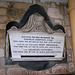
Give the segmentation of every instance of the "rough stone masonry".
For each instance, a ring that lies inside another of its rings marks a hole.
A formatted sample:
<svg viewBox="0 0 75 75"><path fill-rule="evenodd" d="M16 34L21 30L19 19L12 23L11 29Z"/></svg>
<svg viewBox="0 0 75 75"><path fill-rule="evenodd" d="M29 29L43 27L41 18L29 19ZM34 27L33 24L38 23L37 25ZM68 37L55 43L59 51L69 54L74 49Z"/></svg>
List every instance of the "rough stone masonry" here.
<svg viewBox="0 0 75 75"><path fill-rule="evenodd" d="M71 32L70 28L69 15L67 13L67 8L65 4L58 3L48 2L38 2L37 0L37 4L38 4L44 7L52 21L54 25L56 24L60 24L64 26L66 33L66 40L67 56L67 63L59 64L57 64L53 67L46 70L40 71L33 71L22 68L17 65L5 65L5 57L4 59L5 54L4 56L5 50L5 32L6 26L8 22L12 21L16 20L15 21L19 22L22 17L29 6L33 4L34 3L26 3L22 2L24 3L18 2L7 2L3 1L5 2L0 1L0 75L41 75L56 74L65 74L70 73L74 71L73 56L72 44L71 41L72 43L71 38ZM26 26L25 27L26 29L30 29L34 23L34 25L35 25L32 31L45 31L47 27L47 32L51 32L51 31L53 32L46 24L41 16L37 14L36 14L32 16L31 17ZM34 19L34 21L31 20ZM32 23L32 24L30 23L31 21Z"/></svg>

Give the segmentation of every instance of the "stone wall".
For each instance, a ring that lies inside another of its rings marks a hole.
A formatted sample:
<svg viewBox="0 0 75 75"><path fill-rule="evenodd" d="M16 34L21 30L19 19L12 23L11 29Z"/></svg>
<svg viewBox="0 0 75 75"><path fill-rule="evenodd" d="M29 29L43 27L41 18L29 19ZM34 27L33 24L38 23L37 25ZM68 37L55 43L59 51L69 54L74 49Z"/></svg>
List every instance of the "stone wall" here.
<svg viewBox="0 0 75 75"><path fill-rule="evenodd" d="M67 56L67 63L59 64L57 64L53 67L46 70L40 71L32 71L22 68L17 65L5 65L5 57L4 59L5 54L4 56L5 50L5 32L6 26L8 22L12 21L16 20L15 21L19 22L22 17L29 6L33 4L34 3L27 3L11 2L4 2L0 1L0 75L41 75L56 74L65 74L70 73L74 71L73 56L72 44L70 43L72 42L71 39L71 32L70 28L69 15L67 13L67 8L65 4L56 3L48 2L43 3L41 2L36 2L39 4L44 7L52 21L54 25L57 24L62 24L60 25L64 26L66 33L66 40ZM33 14L34 20L34 25L35 25L33 30L32 31L38 30L39 32L39 30L46 31L46 27L47 28L47 32L52 32L50 31L54 32L48 27L47 26L45 22L44 23L43 17L42 17L39 15L35 14L34 16ZM30 28L32 25L33 24L29 25L28 26L28 22L27 25L25 27L26 29L30 29ZM31 19L33 19L32 17L31 15ZM40 27L40 23L42 24ZM37 21L36 19L37 16ZM36 25L37 23L37 27ZM31 23L31 20L30 21Z"/></svg>

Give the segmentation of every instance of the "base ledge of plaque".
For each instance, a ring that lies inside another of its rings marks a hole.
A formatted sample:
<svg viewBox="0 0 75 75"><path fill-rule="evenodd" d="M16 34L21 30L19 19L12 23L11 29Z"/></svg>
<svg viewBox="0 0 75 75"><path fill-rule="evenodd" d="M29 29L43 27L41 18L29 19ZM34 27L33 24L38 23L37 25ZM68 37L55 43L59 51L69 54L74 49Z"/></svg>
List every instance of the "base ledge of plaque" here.
<svg viewBox="0 0 75 75"><path fill-rule="evenodd" d="M25 57L27 58L11 58L12 61L51 61L56 60L57 61L65 59L63 58L65 57L59 58L47 57L48 58L44 57L39 57L41 58L35 57L29 58Z"/></svg>

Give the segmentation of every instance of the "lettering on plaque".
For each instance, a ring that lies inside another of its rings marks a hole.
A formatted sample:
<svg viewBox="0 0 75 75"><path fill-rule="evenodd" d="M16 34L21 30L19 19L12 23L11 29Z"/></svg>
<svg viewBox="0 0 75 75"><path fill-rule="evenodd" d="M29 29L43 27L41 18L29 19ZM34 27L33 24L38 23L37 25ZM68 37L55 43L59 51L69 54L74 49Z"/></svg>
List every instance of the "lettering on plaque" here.
<svg viewBox="0 0 75 75"><path fill-rule="evenodd" d="M45 32L28 32L24 33L20 31L10 31L9 34L10 44L11 48L12 58L10 58L14 61L23 60L21 61L25 60L23 61L28 60L58 60L56 59L61 60L62 60L63 56L64 46L65 34L63 33L57 33L49 34Z"/></svg>

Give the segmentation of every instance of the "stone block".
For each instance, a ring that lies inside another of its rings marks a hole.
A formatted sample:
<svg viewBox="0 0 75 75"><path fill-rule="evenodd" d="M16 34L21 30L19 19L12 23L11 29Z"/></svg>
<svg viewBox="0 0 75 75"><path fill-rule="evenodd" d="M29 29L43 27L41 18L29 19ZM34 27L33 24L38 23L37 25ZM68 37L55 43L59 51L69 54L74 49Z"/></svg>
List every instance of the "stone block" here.
<svg viewBox="0 0 75 75"><path fill-rule="evenodd" d="M66 46L67 50L73 49L72 48L72 42L71 38L66 38Z"/></svg>
<svg viewBox="0 0 75 75"><path fill-rule="evenodd" d="M70 73L74 72L74 63L69 63L68 67L69 65L69 72L72 72Z"/></svg>
<svg viewBox="0 0 75 75"><path fill-rule="evenodd" d="M0 48L4 48L5 46L5 40L4 39L0 39Z"/></svg>
<svg viewBox="0 0 75 75"><path fill-rule="evenodd" d="M0 16L0 23L4 23L7 22L8 18L7 16Z"/></svg>
<svg viewBox="0 0 75 75"><path fill-rule="evenodd" d="M65 25L70 25L69 15L66 15L65 18Z"/></svg>
<svg viewBox="0 0 75 75"><path fill-rule="evenodd" d="M60 8L60 12L64 17L65 12L64 9L64 5L61 5Z"/></svg>
<svg viewBox="0 0 75 75"><path fill-rule="evenodd" d="M48 11L47 12L49 17L56 18L57 20L57 18L61 19L65 19L64 18L62 14L60 14L60 10L57 8L48 8Z"/></svg>
<svg viewBox="0 0 75 75"><path fill-rule="evenodd" d="M35 0L37 4L38 2L39 4L40 0Z"/></svg>
<svg viewBox="0 0 75 75"><path fill-rule="evenodd" d="M0 29L0 39L6 38L5 37L5 30L4 29Z"/></svg>
<svg viewBox="0 0 75 75"><path fill-rule="evenodd" d="M47 75L51 74L51 69L47 69L49 70L37 71L29 71L28 75Z"/></svg>
<svg viewBox="0 0 75 75"><path fill-rule="evenodd" d="M55 2L51 2L50 6L51 4L51 8L55 8L56 7L56 3Z"/></svg>
<svg viewBox="0 0 75 75"><path fill-rule="evenodd" d="M37 75L48 75L49 73L44 72L46 71L41 71L37 73L39 74Z"/></svg>
<svg viewBox="0 0 75 75"><path fill-rule="evenodd" d="M47 10L50 6L50 2L46 3L48 2L45 3L39 2L37 3L45 9L46 12Z"/></svg>
<svg viewBox="0 0 75 75"><path fill-rule="evenodd" d="M56 8L60 9L60 3L58 2L56 2Z"/></svg>
<svg viewBox="0 0 75 75"><path fill-rule="evenodd" d="M60 7L60 3L58 2L56 2L57 7L59 5Z"/></svg>
<svg viewBox="0 0 75 75"><path fill-rule="evenodd" d="M7 14L9 17L10 15L10 20L16 20L15 21L19 20L20 21L23 16L25 12L25 10L19 9L10 9L12 8L8 9ZM15 19L13 19L13 18L14 18Z"/></svg>
<svg viewBox="0 0 75 75"><path fill-rule="evenodd" d="M13 7L14 8L26 10L28 6L28 4L26 3L22 3L14 2Z"/></svg>
<svg viewBox="0 0 75 75"><path fill-rule="evenodd" d="M49 69L42 71L38 72L38 75L48 75L52 74L52 70L50 69Z"/></svg>
<svg viewBox="0 0 75 75"><path fill-rule="evenodd" d="M28 74L27 70L26 70L22 68L8 68L7 75L28 75Z"/></svg>
<svg viewBox="0 0 75 75"><path fill-rule="evenodd" d="M68 72L68 68L66 64L61 64L54 66L52 69L52 74L67 74Z"/></svg>
<svg viewBox="0 0 75 75"><path fill-rule="evenodd" d="M4 8L0 8L0 15L6 15L7 11L8 10Z"/></svg>
<svg viewBox="0 0 75 75"><path fill-rule="evenodd" d="M71 37L71 31L70 26L66 26L68 27L65 27L66 35L66 37Z"/></svg>
<svg viewBox="0 0 75 75"><path fill-rule="evenodd" d="M66 15L68 14L67 12L68 10L68 6L67 8L65 4L64 9L64 11Z"/></svg>
<svg viewBox="0 0 75 75"><path fill-rule="evenodd" d="M67 61L69 62L73 62L74 58L73 60L73 50L67 50Z"/></svg>
<svg viewBox="0 0 75 75"><path fill-rule="evenodd" d="M0 57L4 57L4 49L1 49L0 47Z"/></svg>
<svg viewBox="0 0 75 75"><path fill-rule="evenodd" d="M5 69L0 69L0 75L7 75L5 73Z"/></svg>
<svg viewBox="0 0 75 75"><path fill-rule="evenodd" d="M6 29L6 24L0 24L0 29Z"/></svg>
<svg viewBox="0 0 75 75"><path fill-rule="evenodd" d="M42 71L37 74L39 75L48 75L44 72L46 71Z"/></svg>
<svg viewBox="0 0 75 75"><path fill-rule="evenodd" d="M0 1L0 7L3 7L8 8L8 6L10 3L11 2Z"/></svg>
<svg viewBox="0 0 75 75"><path fill-rule="evenodd" d="M5 58L0 58L0 68L3 68L5 64Z"/></svg>
<svg viewBox="0 0 75 75"><path fill-rule="evenodd" d="M39 74L35 71L29 71L28 75L37 75Z"/></svg>

